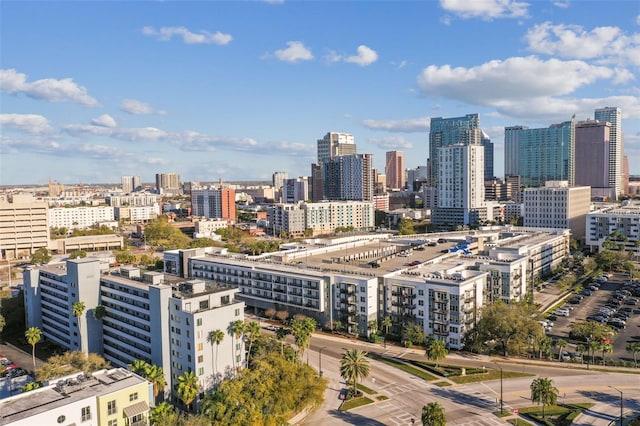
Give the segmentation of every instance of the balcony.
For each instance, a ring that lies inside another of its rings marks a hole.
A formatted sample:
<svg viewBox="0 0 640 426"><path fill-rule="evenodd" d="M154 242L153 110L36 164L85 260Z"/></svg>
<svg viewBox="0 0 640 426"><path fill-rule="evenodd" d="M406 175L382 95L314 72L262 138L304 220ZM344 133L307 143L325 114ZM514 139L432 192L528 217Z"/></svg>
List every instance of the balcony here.
<svg viewBox="0 0 640 426"><path fill-rule="evenodd" d="M355 290L351 287L347 288L340 288L340 293L343 294L354 294L355 292Z"/></svg>

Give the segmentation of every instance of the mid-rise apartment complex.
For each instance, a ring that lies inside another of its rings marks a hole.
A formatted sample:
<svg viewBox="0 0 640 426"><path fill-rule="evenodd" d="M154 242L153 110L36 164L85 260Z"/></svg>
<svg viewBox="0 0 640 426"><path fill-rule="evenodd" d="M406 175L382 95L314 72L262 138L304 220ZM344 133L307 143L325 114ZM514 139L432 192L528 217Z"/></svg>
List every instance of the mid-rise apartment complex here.
<svg viewBox="0 0 640 426"><path fill-rule="evenodd" d="M616 199L617 195L614 187L610 186L610 176L609 172L610 160L610 134L611 127L609 123L595 120L581 121L576 124L576 139L575 184L578 186L587 186L591 187L592 197L605 197L609 199Z"/></svg>
<svg viewBox="0 0 640 426"><path fill-rule="evenodd" d="M230 188L209 188L207 189L192 189L191 194L192 215L210 218L223 219L229 221L236 221L235 194L235 190Z"/></svg>
<svg viewBox="0 0 640 426"><path fill-rule="evenodd" d="M590 247L592 252L597 252L601 251L606 240L615 233L623 236L626 240L617 244L623 243L627 251L638 253L638 249L637 245L640 240L640 205L629 202L625 202L621 205L611 206L602 208L588 213L586 217L586 239L585 244Z"/></svg>
<svg viewBox="0 0 640 426"><path fill-rule="evenodd" d="M155 175L156 185L156 190L158 194L171 195L180 194L182 190L181 186L180 175L177 173L159 173Z"/></svg>
<svg viewBox="0 0 640 426"><path fill-rule="evenodd" d="M373 197L372 156L369 154L354 154L337 156L327 161L322 163L323 189L323 195L325 200L346 200L371 201Z"/></svg>
<svg viewBox="0 0 640 426"><path fill-rule="evenodd" d="M135 191L138 191L142 189L142 184L140 176L121 176L121 184L123 193L129 194Z"/></svg>
<svg viewBox="0 0 640 426"><path fill-rule="evenodd" d="M78 229L85 229L95 225L113 222L115 218L114 208L107 206L98 206L96 207L70 207L66 208L62 207L52 208L49 209L49 226L57 228L65 228L69 230Z"/></svg>
<svg viewBox="0 0 640 426"><path fill-rule="evenodd" d="M28 257L39 248L48 247L50 243L48 219L48 206L46 202L36 200L30 195L14 194L11 201L0 197L0 259L15 259Z"/></svg>

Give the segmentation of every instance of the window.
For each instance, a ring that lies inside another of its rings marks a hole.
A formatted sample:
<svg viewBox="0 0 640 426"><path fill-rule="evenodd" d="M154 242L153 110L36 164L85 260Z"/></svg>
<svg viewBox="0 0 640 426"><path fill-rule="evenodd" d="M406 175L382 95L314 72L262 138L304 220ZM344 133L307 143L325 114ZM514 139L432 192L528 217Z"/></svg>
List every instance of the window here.
<svg viewBox="0 0 640 426"><path fill-rule="evenodd" d="M201 367L199 368L198 369L198 375L200 376L204 375L204 369L205 368Z"/></svg>
<svg viewBox="0 0 640 426"><path fill-rule="evenodd" d="M84 422L91 420L91 408L90 406L86 406L81 409L81 421Z"/></svg>
<svg viewBox="0 0 640 426"><path fill-rule="evenodd" d="M225 295L227 296L222 296L221 299L221 304L229 304L230 300L230 299L229 295Z"/></svg>
<svg viewBox="0 0 640 426"><path fill-rule="evenodd" d="M136 392L129 395L129 402L134 401L138 399L138 393Z"/></svg>
<svg viewBox="0 0 640 426"><path fill-rule="evenodd" d="M202 351L203 349L203 343L198 343L197 346L197 351Z"/></svg>
<svg viewBox="0 0 640 426"><path fill-rule="evenodd" d="M199 302L199 309L203 310L204 309L208 309L209 307L209 301L207 300L203 300Z"/></svg>
<svg viewBox="0 0 640 426"><path fill-rule="evenodd" d="M117 413L116 401L114 400L107 402L107 407L108 415L112 415Z"/></svg>
<svg viewBox="0 0 640 426"><path fill-rule="evenodd" d="M107 426L116 426L118 425L118 421L117 419L113 419L108 421Z"/></svg>
<svg viewBox="0 0 640 426"><path fill-rule="evenodd" d="M198 361L198 363L202 363L203 361L203 355L198 355L197 359Z"/></svg>
<svg viewBox="0 0 640 426"><path fill-rule="evenodd" d="M240 309L238 308L239 309L235 309L235 315L236 317L240 316Z"/></svg>
<svg viewBox="0 0 640 426"><path fill-rule="evenodd" d="M196 321L196 325L198 326L202 326L202 318L198 318Z"/></svg>
<svg viewBox="0 0 640 426"><path fill-rule="evenodd" d="M192 360L192 359L191 355L188 355L187 359L188 357L188 362L191 362Z"/></svg>

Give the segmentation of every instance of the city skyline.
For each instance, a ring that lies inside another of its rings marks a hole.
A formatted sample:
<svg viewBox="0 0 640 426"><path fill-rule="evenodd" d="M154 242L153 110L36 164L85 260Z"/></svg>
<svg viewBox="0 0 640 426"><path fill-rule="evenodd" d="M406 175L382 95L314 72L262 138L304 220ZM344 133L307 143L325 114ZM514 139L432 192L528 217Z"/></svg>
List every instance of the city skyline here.
<svg viewBox="0 0 640 426"><path fill-rule="evenodd" d="M495 145L495 175L504 175L504 127L521 125L536 128L567 121L575 114L577 122L593 117L596 108L621 107L625 154L629 156L630 174L640 174L640 82L640 8L635 1L594 2L485 0L481 2L446 0L427 2L307 2L274 0L261 2L3 2L0 23L3 29L0 74L0 185L46 184L49 178L64 183L119 182L121 176L141 176L143 182L151 182L156 173L178 172L183 180L217 181L270 180L275 171L286 171L289 177L309 176L317 153L316 142L328 132L352 133L359 154L373 154L373 166L383 173L387 151L404 151L407 169L427 165L430 118L479 114L480 126Z"/></svg>

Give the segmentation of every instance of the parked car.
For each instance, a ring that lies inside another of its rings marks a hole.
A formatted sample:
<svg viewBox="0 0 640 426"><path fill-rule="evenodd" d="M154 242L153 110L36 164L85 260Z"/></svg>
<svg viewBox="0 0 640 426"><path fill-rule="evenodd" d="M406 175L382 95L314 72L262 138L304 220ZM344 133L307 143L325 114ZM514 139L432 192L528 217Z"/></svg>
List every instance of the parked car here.
<svg viewBox="0 0 640 426"><path fill-rule="evenodd" d="M626 305L637 305L638 303L638 299L634 298L630 298L624 301L625 306Z"/></svg>
<svg viewBox="0 0 640 426"><path fill-rule="evenodd" d="M560 359L563 361L570 361L571 359L571 355L566 351L562 351L560 355Z"/></svg>

